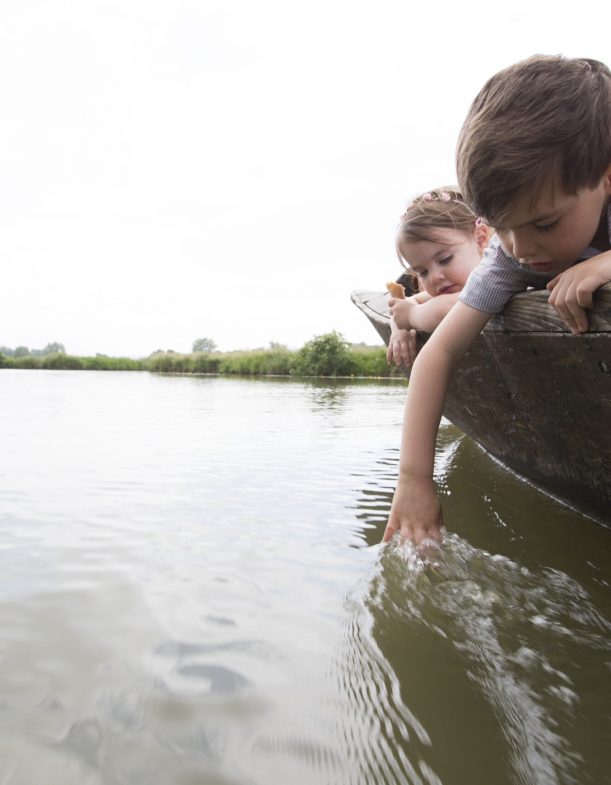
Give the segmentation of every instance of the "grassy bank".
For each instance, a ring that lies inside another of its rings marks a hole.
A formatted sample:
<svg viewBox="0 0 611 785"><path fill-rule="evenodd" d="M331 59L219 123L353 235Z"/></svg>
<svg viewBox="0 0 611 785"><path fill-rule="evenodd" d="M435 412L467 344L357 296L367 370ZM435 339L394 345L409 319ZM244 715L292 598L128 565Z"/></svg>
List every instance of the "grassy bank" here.
<svg viewBox="0 0 611 785"><path fill-rule="evenodd" d="M337 332L314 337L299 350L290 350L285 347L274 345L269 348L245 351L181 354L173 352L157 352L145 358L137 359L99 355L92 357L75 356L59 352L42 356L30 356L11 357L0 354L0 368L75 370L121 370L195 374L200 373L259 376L281 375L298 377L303 376L326 376L393 377L402 375L398 369L389 367L386 361L386 350L382 347L348 344Z"/></svg>

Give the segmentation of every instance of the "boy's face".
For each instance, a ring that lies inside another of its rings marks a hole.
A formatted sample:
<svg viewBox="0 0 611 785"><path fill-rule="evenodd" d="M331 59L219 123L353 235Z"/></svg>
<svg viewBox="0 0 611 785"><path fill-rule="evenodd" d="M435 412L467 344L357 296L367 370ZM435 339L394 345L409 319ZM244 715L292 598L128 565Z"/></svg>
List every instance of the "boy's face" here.
<svg viewBox="0 0 611 785"><path fill-rule="evenodd" d="M511 207L502 226L496 228L501 243L506 252L535 272L554 276L572 266L590 244L596 233L611 190L611 177L608 172L595 189L585 188L570 196L562 192L543 193L534 207L524 200Z"/></svg>

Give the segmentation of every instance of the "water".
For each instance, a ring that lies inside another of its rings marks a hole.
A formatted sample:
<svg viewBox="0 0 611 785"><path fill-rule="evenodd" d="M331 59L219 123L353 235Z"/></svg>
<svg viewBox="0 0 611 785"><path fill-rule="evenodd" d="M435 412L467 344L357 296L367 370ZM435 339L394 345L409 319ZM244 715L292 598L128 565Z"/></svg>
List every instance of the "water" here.
<svg viewBox="0 0 611 785"><path fill-rule="evenodd" d="M117 373L0 371L0 785L268 785L272 783L348 785L423 783L434 785L609 783L610 531L571 512L506 472L449 424L442 426L437 470L449 534L437 569L425 569L408 547L379 547L396 475L404 386L399 383L259 381Z"/></svg>

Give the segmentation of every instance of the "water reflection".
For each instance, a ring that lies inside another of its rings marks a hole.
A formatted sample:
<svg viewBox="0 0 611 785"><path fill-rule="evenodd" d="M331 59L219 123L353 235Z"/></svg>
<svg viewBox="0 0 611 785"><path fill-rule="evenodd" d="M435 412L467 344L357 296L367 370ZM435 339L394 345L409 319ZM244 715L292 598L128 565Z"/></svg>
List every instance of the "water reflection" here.
<svg viewBox="0 0 611 785"><path fill-rule="evenodd" d="M448 539L439 570L425 570L407 549L379 548L396 476L404 388L398 384L171 378L137 374L3 373L0 382L0 439L0 784L5 785L168 785L368 784L603 783L607 774L605 694L608 628L609 532L574 515L505 472L450 426L443 426L436 472L442 489Z"/></svg>
<svg viewBox="0 0 611 785"><path fill-rule="evenodd" d="M466 783L483 782L552 785L603 782L608 775L605 748L609 722L601 688L608 683L608 663L611 652L607 585L600 585L608 554L608 532L514 478L451 426L442 429L436 473L443 496L447 534L436 569L424 564L413 547L396 541L380 548L380 559L370 578L354 590L346 609L349 622L339 670L357 714L373 710L371 724L381 736L387 782ZM392 497L393 456L375 463L371 484L362 490L355 513L361 525L361 535L370 546L381 540ZM372 770L380 761L363 761L363 769Z"/></svg>
<svg viewBox="0 0 611 785"><path fill-rule="evenodd" d="M396 481L399 452L399 448L392 448L386 451L385 457L375 459L372 465L370 477L366 486L361 489L355 508L355 517L360 522L359 533L368 546L376 546L380 541L385 529L393 496Z"/></svg>
<svg viewBox="0 0 611 785"><path fill-rule="evenodd" d="M345 381L337 380L313 380L309 385L311 399L313 411L321 411L327 414L333 413L328 410L338 410L345 406L346 402L349 398L349 388L347 388Z"/></svg>

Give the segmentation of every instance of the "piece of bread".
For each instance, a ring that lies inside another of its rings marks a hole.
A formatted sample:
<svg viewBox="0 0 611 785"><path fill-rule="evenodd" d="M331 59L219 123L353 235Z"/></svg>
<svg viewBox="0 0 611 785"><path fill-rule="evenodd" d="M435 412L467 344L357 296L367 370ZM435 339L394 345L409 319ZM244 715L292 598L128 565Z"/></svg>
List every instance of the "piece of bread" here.
<svg viewBox="0 0 611 785"><path fill-rule="evenodd" d="M405 299L405 291L404 287L400 284L394 281L386 283L386 287L392 297L401 299Z"/></svg>

